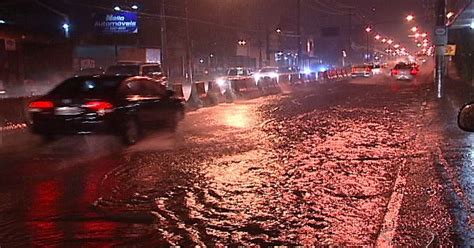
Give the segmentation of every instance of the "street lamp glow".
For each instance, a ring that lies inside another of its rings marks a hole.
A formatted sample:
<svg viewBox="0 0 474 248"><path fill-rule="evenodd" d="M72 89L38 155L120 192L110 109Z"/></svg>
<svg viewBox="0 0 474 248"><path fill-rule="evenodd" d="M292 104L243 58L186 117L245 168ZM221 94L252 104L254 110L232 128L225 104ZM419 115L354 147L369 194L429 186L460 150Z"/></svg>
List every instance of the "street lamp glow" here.
<svg viewBox="0 0 474 248"><path fill-rule="evenodd" d="M474 29L474 21L472 21L470 25L470 28L473 29Z"/></svg>
<svg viewBox="0 0 474 248"><path fill-rule="evenodd" d="M238 43L239 45L244 46L248 43L244 40L239 40Z"/></svg>
<svg viewBox="0 0 474 248"><path fill-rule="evenodd" d="M419 38L421 35L418 33L416 33L415 36L415 38Z"/></svg>
<svg viewBox="0 0 474 248"><path fill-rule="evenodd" d="M424 43L428 43L428 39L424 39L423 42Z"/></svg>
<svg viewBox="0 0 474 248"><path fill-rule="evenodd" d="M414 20L414 16L410 14L411 15L406 16L406 20L409 21L409 22Z"/></svg>
<svg viewBox="0 0 474 248"><path fill-rule="evenodd" d="M282 31L280 28L277 28L276 31L279 35Z"/></svg>
<svg viewBox="0 0 474 248"><path fill-rule="evenodd" d="M1 19L0 20L0 24L6 24L6 21Z"/></svg>
<svg viewBox="0 0 474 248"><path fill-rule="evenodd" d="M381 38L381 36L377 34L375 37L376 40L380 40Z"/></svg>
<svg viewBox="0 0 474 248"><path fill-rule="evenodd" d="M368 33L370 33L372 30L372 28L368 27L364 30Z"/></svg>
<svg viewBox="0 0 474 248"><path fill-rule="evenodd" d="M389 39L387 42L388 44L392 44L393 42L393 40Z"/></svg>
<svg viewBox="0 0 474 248"><path fill-rule="evenodd" d="M394 47L395 48L399 48L401 46L399 44L395 44Z"/></svg>
<svg viewBox="0 0 474 248"><path fill-rule="evenodd" d="M422 47L422 45L423 44L419 43L418 42L417 47Z"/></svg>
<svg viewBox="0 0 474 248"><path fill-rule="evenodd" d="M415 33L416 32L418 31L418 28L415 26L411 28L411 31Z"/></svg>
<svg viewBox="0 0 474 248"><path fill-rule="evenodd" d="M383 42L381 43L386 43L387 41L386 37L385 39L384 37L381 41Z"/></svg>
<svg viewBox="0 0 474 248"><path fill-rule="evenodd" d="M138 5L135 4L130 7L134 10L138 10L139 6L138 8Z"/></svg>
<svg viewBox="0 0 474 248"><path fill-rule="evenodd" d="M113 9L116 11L121 11L121 8L119 6L115 6Z"/></svg>
<svg viewBox="0 0 474 248"><path fill-rule="evenodd" d="M448 12L446 16L448 19L449 19L454 16L454 12L450 11L452 12Z"/></svg>
<svg viewBox="0 0 474 248"><path fill-rule="evenodd" d="M62 26L63 30L64 28L64 33L66 38L69 38L69 34L70 26L68 23L64 23Z"/></svg>
<svg viewBox="0 0 474 248"><path fill-rule="evenodd" d="M426 33L422 33L421 36L422 37L424 38L427 37L428 34Z"/></svg>

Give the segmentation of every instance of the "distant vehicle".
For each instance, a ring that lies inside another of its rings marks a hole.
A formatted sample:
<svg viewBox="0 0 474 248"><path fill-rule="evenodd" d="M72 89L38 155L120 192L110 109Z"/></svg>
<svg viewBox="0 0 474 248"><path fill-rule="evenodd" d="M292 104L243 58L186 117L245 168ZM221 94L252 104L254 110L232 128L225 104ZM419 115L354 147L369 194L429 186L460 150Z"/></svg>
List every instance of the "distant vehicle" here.
<svg viewBox="0 0 474 248"><path fill-rule="evenodd" d="M262 81L275 81L275 83L278 79L279 73L279 68L277 67L265 67L263 68L262 68L257 72L254 75L255 81L256 79L257 84L261 82Z"/></svg>
<svg viewBox="0 0 474 248"><path fill-rule="evenodd" d="M413 80L416 75L418 74L418 70L417 67L412 64L400 63L398 63L391 71L390 73L392 77L398 80Z"/></svg>
<svg viewBox="0 0 474 248"><path fill-rule="evenodd" d="M367 78L373 76L373 73L371 67L368 65L355 65L354 67L353 65L351 72L351 76L354 78L359 77L363 77Z"/></svg>
<svg viewBox="0 0 474 248"><path fill-rule="evenodd" d="M122 63L108 67L105 73L106 75L123 76L143 76L152 78L161 82L162 84L167 85L167 79L163 72L160 64L154 63L138 63L130 62L132 63L122 62Z"/></svg>
<svg viewBox="0 0 474 248"><path fill-rule="evenodd" d="M120 136L127 145L136 143L145 129L152 129L158 127L160 123L166 123L174 128L184 115L184 107L180 100L174 97L174 92L168 90L153 79L147 77L133 76L88 76L84 77L74 77L66 80L46 95L30 103L29 110L32 132L49 139L59 135L68 135L104 133Z"/></svg>
<svg viewBox="0 0 474 248"><path fill-rule="evenodd" d="M0 80L0 96L3 95L7 94L6 93L6 90L4 84L2 80Z"/></svg>
<svg viewBox="0 0 474 248"><path fill-rule="evenodd" d="M382 66L379 64L373 64L371 67L371 68L373 75L378 75L382 73Z"/></svg>
<svg viewBox="0 0 474 248"><path fill-rule="evenodd" d="M98 67L94 68L83 68L78 71L74 73L74 76L78 77L79 76L92 76L103 75L105 74L105 70L101 67Z"/></svg>

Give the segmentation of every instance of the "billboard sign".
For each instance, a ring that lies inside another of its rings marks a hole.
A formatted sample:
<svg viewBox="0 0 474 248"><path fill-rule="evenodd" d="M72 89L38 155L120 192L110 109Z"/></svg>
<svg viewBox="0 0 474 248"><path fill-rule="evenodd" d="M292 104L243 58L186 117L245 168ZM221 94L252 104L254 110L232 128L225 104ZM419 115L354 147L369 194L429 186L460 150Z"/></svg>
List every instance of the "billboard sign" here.
<svg viewBox="0 0 474 248"><path fill-rule="evenodd" d="M133 12L111 12L113 13L100 14L96 14L94 20L94 28L97 33L106 34L129 34L138 33L138 18L137 13Z"/></svg>

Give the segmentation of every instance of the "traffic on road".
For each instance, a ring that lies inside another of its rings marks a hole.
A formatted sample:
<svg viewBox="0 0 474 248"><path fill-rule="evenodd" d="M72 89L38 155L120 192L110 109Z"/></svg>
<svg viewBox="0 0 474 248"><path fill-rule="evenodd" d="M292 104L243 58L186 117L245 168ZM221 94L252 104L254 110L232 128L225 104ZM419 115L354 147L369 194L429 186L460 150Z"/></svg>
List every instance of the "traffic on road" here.
<svg viewBox="0 0 474 248"><path fill-rule="evenodd" d="M333 247L474 247L474 187L474 87L474 21L470 15L474 10L473 1L370 1L328 0L196 1L97 1L87 0L53 1L39 0L0 2L0 132L0 247Z"/></svg>

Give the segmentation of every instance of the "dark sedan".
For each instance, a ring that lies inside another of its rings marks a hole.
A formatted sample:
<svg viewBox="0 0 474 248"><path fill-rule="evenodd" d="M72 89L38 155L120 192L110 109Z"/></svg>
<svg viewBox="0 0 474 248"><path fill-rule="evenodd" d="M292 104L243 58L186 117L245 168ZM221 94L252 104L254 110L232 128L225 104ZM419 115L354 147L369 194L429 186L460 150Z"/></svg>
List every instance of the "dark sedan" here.
<svg viewBox="0 0 474 248"><path fill-rule="evenodd" d="M90 76L88 77L76 77L68 79L62 83L45 96L30 103L29 110L31 121L31 130L35 133L49 139L58 135L92 134L101 133L118 135L122 137L126 144L135 144L145 129L158 128L160 123L168 123L173 129L184 116L184 107L180 100L173 97L173 92L168 90L159 82L147 77L111 76Z"/></svg>

